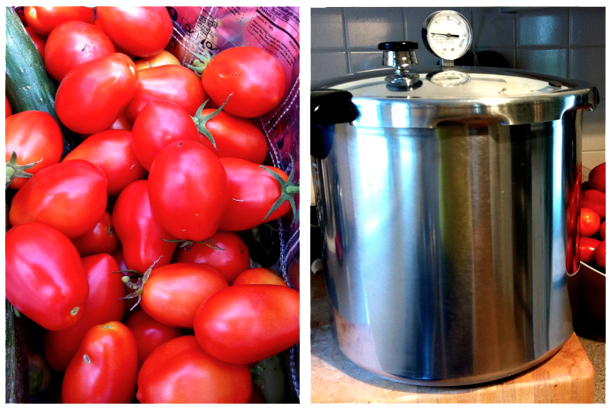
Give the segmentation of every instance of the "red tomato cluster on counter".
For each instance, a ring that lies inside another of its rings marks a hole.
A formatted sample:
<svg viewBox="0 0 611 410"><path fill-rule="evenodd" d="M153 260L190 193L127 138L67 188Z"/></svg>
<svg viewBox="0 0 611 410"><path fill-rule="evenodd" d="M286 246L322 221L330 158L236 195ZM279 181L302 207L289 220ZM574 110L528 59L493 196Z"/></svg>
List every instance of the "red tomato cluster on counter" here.
<svg viewBox="0 0 611 410"><path fill-rule="evenodd" d="M582 185L581 202L581 207L579 219L579 253L581 262L597 268L605 273L606 267L606 162L592 169L590 173L588 182Z"/></svg>
<svg viewBox="0 0 611 410"><path fill-rule="evenodd" d="M274 270L252 267L248 247L237 233L286 216L297 220L294 198L299 184L282 170L265 164L268 140L250 119L268 112L279 104L285 93L284 70L271 54L253 47L236 47L222 51L206 62L184 67L165 49L172 36L172 21L165 7L96 7L25 7L25 21L50 74L59 84L55 100L56 113L64 126L83 137L83 141L62 159L63 141L59 123L42 110L13 113L6 99L6 137L7 189L15 190L7 216L11 227L6 234L6 297L16 310L44 329L44 357L53 370L64 373L60 396L64 403L211 403L245 403L255 396L251 367L299 343L299 292L288 286ZM213 108L205 108L210 98Z"/></svg>

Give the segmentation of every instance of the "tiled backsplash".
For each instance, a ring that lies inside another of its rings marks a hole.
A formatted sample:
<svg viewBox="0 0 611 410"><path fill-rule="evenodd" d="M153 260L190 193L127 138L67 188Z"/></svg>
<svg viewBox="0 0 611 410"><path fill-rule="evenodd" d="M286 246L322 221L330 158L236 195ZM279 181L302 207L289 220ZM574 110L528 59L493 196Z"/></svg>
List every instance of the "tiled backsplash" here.
<svg viewBox="0 0 611 410"><path fill-rule="evenodd" d="M454 9L469 19L473 28L475 52L494 51L500 54L507 60L511 67L581 80L594 84L599 90L601 102L594 112L584 112L583 163L588 169L604 161L605 139L605 8L583 7L514 8L510 9L498 7L483 8L459 7ZM426 17L434 11L445 8L406 8L312 8L312 81L318 81L342 75L381 67L381 58L376 45L384 41L410 40L419 42L418 58L420 65L435 65L439 59L423 47L421 39L421 28Z"/></svg>

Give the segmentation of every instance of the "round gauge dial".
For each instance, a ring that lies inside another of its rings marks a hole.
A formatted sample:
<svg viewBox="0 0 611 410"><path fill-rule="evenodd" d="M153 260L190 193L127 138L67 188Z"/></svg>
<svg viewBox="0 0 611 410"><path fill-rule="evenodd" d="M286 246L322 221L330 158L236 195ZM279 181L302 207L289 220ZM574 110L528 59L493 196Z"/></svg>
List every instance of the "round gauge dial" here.
<svg viewBox="0 0 611 410"><path fill-rule="evenodd" d="M445 60L455 60L462 56L467 52L471 45L472 39L472 33L471 28L466 18L457 12L448 10L434 12L425 21L423 27L423 39L428 49L435 54Z"/></svg>
<svg viewBox="0 0 611 410"><path fill-rule="evenodd" d="M459 86L465 84L470 81L470 77L468 74L461 72L452 70L450 71L443 71L435 73L427 77L432 83L443 87L452 87Z"/></svg>

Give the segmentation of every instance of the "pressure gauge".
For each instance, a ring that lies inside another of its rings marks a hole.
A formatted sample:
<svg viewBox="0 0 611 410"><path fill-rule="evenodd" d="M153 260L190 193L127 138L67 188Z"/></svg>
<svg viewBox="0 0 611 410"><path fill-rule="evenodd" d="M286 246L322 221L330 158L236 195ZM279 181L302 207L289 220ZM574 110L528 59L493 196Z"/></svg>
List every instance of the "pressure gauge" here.
<svg viewBox="0 0 611 410"><path fill-rule="evenodd" d="M449 10L444 10L435 12L428 16L423 25L422 34L424 43L428 50L443 59L443 65L449 66L453 66L453 61L464 55L470 47L472 42L472 30L466 18L458 12Z"/></svg>
<svg viewBox="0 0 611 410"><path fill-rule="evenodd" d="M432 83L444 87L453 87L463 85L469 82L471 78L468 74L459 71L451 70L443 70L428 74L427 79Z"/></svg>

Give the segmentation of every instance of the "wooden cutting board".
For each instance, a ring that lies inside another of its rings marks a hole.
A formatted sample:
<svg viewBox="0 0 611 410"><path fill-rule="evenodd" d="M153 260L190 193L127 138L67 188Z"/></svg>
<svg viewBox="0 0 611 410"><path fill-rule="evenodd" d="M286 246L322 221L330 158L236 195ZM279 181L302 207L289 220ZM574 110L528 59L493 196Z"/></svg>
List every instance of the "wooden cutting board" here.
<svg viewBox="0 0 611 410"><path fill-rule="evenodd" d="M424 387L404 384L386 380L355 365L341 353L332 335L324 282L323 273L313 276L311 283L312 303L311 319L312 323L311 334L311 403L318 403L527 403L594 403L594 368L575 333L560 351L549 360L524 373L495 383L489 383L472 387Z"/></svg>

